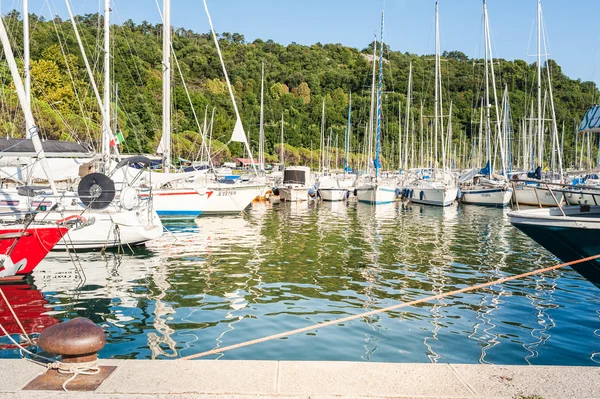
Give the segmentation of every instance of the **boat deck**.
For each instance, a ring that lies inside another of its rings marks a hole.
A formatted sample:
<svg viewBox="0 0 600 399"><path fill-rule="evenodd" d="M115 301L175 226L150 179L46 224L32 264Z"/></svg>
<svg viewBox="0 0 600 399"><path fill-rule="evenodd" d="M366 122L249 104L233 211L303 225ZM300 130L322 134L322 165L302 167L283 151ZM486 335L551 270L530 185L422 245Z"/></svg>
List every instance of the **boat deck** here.
<svg viewBox="0 0 600 399"><path fill-rule="evenodd" d="M23 360L0 360L0 368L5 376L0 383L0 398L56 398L60 397L95 398L261 398L356 398L367 397L390 398L541 398L600 398L600 367L510 366L439 364L406 364L355 362L241 361L104 360L101 364L117 366L113 372L94 392L74 393L22 390L29 382L44 372L45 368Z"/></svg>

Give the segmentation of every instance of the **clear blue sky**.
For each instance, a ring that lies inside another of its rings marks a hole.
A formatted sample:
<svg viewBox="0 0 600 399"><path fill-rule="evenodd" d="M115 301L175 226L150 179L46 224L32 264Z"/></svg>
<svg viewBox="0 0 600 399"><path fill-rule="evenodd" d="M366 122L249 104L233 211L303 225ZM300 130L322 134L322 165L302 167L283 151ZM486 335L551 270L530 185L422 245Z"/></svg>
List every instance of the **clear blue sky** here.
<svg viewBox="0 0 600 399"><path fill-rule="evenodd" d="M420 54L434 53L434 0L207 0L217 32L239 32L251 41L257 38L270 39L283 44L339 43L356 48L364 48L372 39L374 32L379 32L381 9L385 7L386 13L385 41L395 50ZM543 0L542 4L551 58L555 58L569 77L600 82L600 30L596 29L600 6L600 0ZM536 50L535 21L537 0L488 0L494 56L507 59L524 59L533 63ZM482 57L482 0L440 0L440 25L442 50L459 50L471 57ZM134 22L148 21L156 24L160 19L155 0L114 0L112 21L117 24L131 18ZM172 25L206 33L209 29L201 0L172 0ZM67 14L63 0L30 0L30 11L50 18L49 4L64 18ZM71 0L74 12L79 14L97 12L103 0ZM21 7L21 0L0 0L2 12Z"/></svg>

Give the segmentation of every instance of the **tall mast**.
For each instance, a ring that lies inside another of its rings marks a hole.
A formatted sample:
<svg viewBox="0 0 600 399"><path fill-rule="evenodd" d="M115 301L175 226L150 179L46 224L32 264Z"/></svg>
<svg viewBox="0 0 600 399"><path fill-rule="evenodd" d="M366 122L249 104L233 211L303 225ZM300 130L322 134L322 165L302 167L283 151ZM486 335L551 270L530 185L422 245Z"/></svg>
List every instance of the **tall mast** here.
<svg viewBox="0 0 600 399"><path fill-rule="evenodd" d="M281 126L281 160L282 166L285 166L284 159L284 118L284 114L282 111Z"/></svg>
<svg viewBox="0 0 600 399"><path fill-rule="evenodd" d="M30 48L29 25L28 0L23 0L22 10L23 12L23 20L24 54L24 85L25 93L28 104L31 104L31 82L30 69L31 71L30 62Z"/></svg>
<svg viewBox="0 0 600 399"><path fill-rule="evenodd" d="M171 168L171 80L171 11L170 0L163 0L163 62L163 74L162 78L163 82L162 129L162 134L163 168L165 173L169 173Z"/></svg>
<svg viewBox="0 0 600 399"><path fill-rule="evenodd" d="M486 0L483 1L484 11L484 38L485 60L485 91L486 89L485 98L485 103L486 121L485 125L486 137L486 168L489 164L488 171L488 177L490 177L492 173L491 150L491 121L490 110L491 106L489 96L489 58L488 39L487 41L488 33L487 15Z"/></svg>
<svg viewBox="0 0 600 399"><path fill-rule="evenodd" d="M264 60L262 63L261 86L261 94L260 113L259 142L259 165L261 170L265 170L264 149Z"/></svg>
<svg viewBox="0 0 600 399"><path fill-rule="evenodd" d="M434 165L435 175L437 175L437 171L438 167L437 161L438 149L437 151L438 129L438 122L439 92L438 94L439 86L439 54L440 50L439 43L439 30L438 7L438 1L436 0L435 15L435 83L434 112L434 158L435 160Z"/></svg>
<svg viewBox="0 0 600 399"><path fill-rule="evenodd" d="M372 145L374 129L375 105L375 97L376 91L375 87L376 81L376 77L377 41L376 35L374 35L373 63L372 81L371 102L368 129L368 142L367 165L367 170L370 170L370 167L373 161L372 156Z"/></svg>
<svg viewBox="0 0 600 399"><path fill-rule="evenodd" d="M408 153L409 131L409 127L410 109L412 97L412 60L409 65L409 76L407 94L407 101L405 117L406 118L405 129L405 133L404 162L404 169L408 169Z"/></svg>
<svg viewBox="0 0 600 399"><path fill-rule="evenodd" d="M322 110L321 132L320 141L320 150L321 154L320 159L320 169L323 174L325 167L325 148L326 144L325 137L325 98L323 99Z"/></svg>
<svg viewBox="0 0 600 399"><path fill-rule="evenodd" d="M108 167L110 152L110 142L111 138L109 137L110 125L110 46L110 0L104 0L104 75L103 98L103 107L108 118L103 118L102 132L102 152L104 161L103 163L105 168Z"/></svg>
<svg viewBox="0 0 600 399"><path fill-rule="evenodd" d="M384 13L382 10L381 29L381 43L380 47L379 68L379 75L377 97L377 124L376 137L375 160L374 164L376 181L378 177L378 172L381 167L380 161L381 141L381 123L382 101L383 72L383 60L384 38Z"/></svg>
<svg viewBox="0 0 600 399"><path fill-rule="evenodd" d="M500 113L498 107L498 99L497 94L492 50L491 43L488 15L487 13L486 0L484 0L484 20L486 35L485 39L486 41L487 52L489 53L489 62L491 73L492 86L494 97L494 103L496 114L496 129L497 135L499 139L500 153L502 169L502 173L506 176L506 167L504 143L504 139L502 136L500 122ZM490 127L491 130L491 124Z"/></svg>
<svg viewBox="0 0 600 399"><path fill-rule="evenodd" d="M537 117L538 139L538 166L542 166L543 149L541 145L542 139L542 115L541 72L541 0L538 0L537 19L537 73L538 95L538 112Z"/></svg>
<svg viewBox="0 0 600 399"><path fill-rule="evenodd" d="M349 95L348 115L347 126L345 138L344 161L344 175L348 174L347 173L348 165L349 147L350 141L351 119L351 115L352 103L351 91Z"/></svg>
<svg viewBox="0 0 600 399"><path fill-rule="evenodd" d="M0 37L6 58L16 90L19 101L24 113L27 132L27 136L32 140L36 154L47 177L53 194L57 195L57 191L42 145L38 135L38 129L35 123L31 109L27 100L24 87L14 56L4 24L3 19L0 15Z"/></svg>

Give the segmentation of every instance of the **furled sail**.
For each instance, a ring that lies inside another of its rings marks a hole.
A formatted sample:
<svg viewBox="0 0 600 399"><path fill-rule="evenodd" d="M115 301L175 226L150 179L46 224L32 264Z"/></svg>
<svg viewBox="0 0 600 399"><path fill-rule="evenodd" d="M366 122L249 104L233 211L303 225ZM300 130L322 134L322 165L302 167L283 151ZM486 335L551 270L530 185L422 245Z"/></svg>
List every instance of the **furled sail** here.
<svg viewBox="0 0 600 399"><path fill-rule="evenodd" d="M580 125L578 130L581 132L600 132L600 105L594 105L587 111Z"/></svg>

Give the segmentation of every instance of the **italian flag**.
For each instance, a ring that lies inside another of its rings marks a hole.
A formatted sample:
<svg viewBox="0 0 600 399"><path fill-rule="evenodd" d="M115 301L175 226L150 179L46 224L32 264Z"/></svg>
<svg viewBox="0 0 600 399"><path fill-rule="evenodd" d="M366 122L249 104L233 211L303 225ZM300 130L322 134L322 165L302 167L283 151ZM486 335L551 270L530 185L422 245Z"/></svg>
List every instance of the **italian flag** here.
<svg viewBox="0 0 600 399"><path fill-rule="evenodd" d="M110 146L113 147L124 142L124 137L122 133L123 132L119 132L111 139L110 144Z"/></svg>

